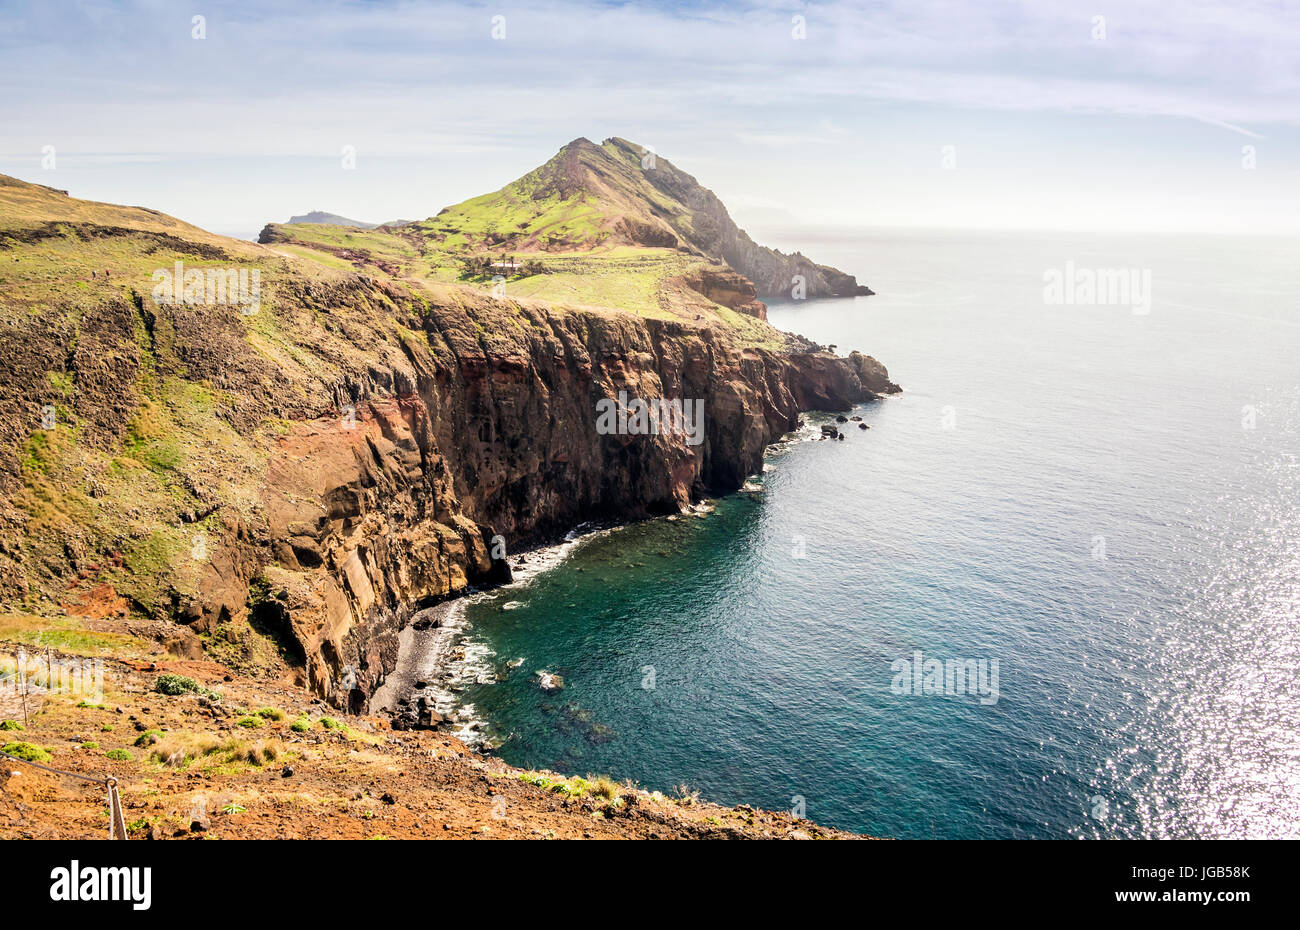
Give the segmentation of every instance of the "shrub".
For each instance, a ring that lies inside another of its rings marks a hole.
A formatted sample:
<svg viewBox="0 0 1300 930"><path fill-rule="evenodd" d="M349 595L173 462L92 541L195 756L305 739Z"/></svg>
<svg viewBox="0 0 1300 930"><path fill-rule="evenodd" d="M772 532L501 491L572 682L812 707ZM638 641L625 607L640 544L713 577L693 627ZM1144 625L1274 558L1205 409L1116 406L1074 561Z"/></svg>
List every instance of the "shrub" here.
<svg viewBox="0 0 1300 930"><path fill-rule="evenodd" d="M88 741L81 744L81 748L89 750L98 749L99 747L99 743L95 741Z"/></svg>
<svg viewBox="0 0 1300 930"><path fill-rule="evenodd" d="M151 729L144 732L135 740L134 745L140 748L145 748L151 746L158 741L162 735L162 731L157 729Z"/></svg>
<svg viewBox="0 0 1300 930"><path fill-rule="evenodd" d="M100 727L101 732L112 732L114 729L114 725L105 723Z"/></svg>
<svg viewBox="0 0 1300 930"><path fill-rule="evenodd" d="M25 729L24 726L16 721L7 719L0 722L0 731L20 731Z"/></svg>
<svg viewBox="0 0 1300 930"><path fill-rule="evenodd" d="M263 727L265 723L261 717L254 715L242 717L235 722L236 725L242 727L250 729Z"/></svg>
<svg viewBox="0 0 1300 930"><path fill-rule="evenodd" d="M275 708L266 707L256 711L256 715L262 718L278 722L284 720L287 715L282 711Z"/></svg>
<svg viewBox="0 0 1300 930"><path fill-rule="evenodd" d="M159 675L155 682L153 690L159 693L170 696L177 696L189 693L194 693L209 701L216 702L220 701L222 696L218 691L206 688L193 678L170 673Z"/></svg>
<svg viewBox="0 0 1300 930"><path fill-rule="evenodd" d="M52 758L51 754L44 748L28 742L12 742L0 747L0 751L30 762L49 762Z"/></svg>
<svg viewBox="0 0 1300 930"><path fill-rule="evenodd" d="M327 717L321 717L319 721L323 728L330 730L341 729L343 725L336 719L331 717L325 716Z"/></svg>
<svg viewBox="0 0 1300 930"><path fill-rule="evenodd" d="M590 784L590 792L593 797L601 798L612 803L619 801L622 795L619 785L607 776L589 776L588 780Z"/></svg>
<svg viewBox="0 0 1300 930"><path fill-rule="evenodd" d="M311 729L311 722L309 718L305 716L301 716L290 725L291 730L298 733L307 732Z"/></svg>
<svg viewBox="0 0 1300 930"><path fill-rule="evenodd" d="M132 761L133 757L129 751L125 749L113 749L105 753L105 758L116 761Z"/></svg>
<svg viewBox="0 0 1300 930"><path fill-rule="evenodd" d="M190 692L201 693L205 690L194 678L168 673L158 676L155 682L154 690L159 693L171 696L175 696Z"/></svg>

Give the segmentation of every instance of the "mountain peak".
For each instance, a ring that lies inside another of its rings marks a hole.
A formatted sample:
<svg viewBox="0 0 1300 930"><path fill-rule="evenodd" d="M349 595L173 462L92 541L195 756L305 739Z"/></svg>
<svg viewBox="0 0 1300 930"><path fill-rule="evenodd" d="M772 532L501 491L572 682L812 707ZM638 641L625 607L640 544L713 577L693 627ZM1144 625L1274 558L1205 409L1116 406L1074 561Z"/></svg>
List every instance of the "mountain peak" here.
<svg viewBox="0 0 1300 930"><path fill-rule="evenodd" d="M666 248L728 265L753 281L760 296L786 296L802 277L806 296L847 296L872 293L848 274L815 263L797 254L790 256L759 246L734 223L722 202L694 178L651 149L621 137L609 137L600 146L581 136L562 146L546 163L498 190L444 209L419 227L443 247L518 252L571 252L620 247Z"/></svg>

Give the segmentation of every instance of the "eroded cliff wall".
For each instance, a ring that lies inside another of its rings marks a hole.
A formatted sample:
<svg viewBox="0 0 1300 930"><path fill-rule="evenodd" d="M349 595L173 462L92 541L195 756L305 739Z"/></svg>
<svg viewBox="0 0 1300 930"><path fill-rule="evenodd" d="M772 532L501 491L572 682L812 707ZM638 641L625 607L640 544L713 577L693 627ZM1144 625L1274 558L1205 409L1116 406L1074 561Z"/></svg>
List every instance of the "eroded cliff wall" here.
<svg viewBox="0 0 1300 930"><path fill-rule="evenodd" d="M505 565L492 559L494 536L507 552L554 537L586 520L625 520L674 511L704 494L732 491L760 467L764 447L795 426L800 410L841 409L890 387L887 382L868 385L854 363L825 354L795 355L736 347L714 329L616 314L560 312L539 306L501 305L489 298L463 294L462 301L428 312L421 329L402 338L403 358L391 357L345 390L356 421L322 419L296 426L273 461L267 482L268 530L275 562L266 571L272 601L304 648L311 685L340 706L362 706L396 661L396 635L417 605L501 576ZM684 433L604 435L597 430L596 402L621 394L633 399L679 398L703 404L698 443Z"/></svg>

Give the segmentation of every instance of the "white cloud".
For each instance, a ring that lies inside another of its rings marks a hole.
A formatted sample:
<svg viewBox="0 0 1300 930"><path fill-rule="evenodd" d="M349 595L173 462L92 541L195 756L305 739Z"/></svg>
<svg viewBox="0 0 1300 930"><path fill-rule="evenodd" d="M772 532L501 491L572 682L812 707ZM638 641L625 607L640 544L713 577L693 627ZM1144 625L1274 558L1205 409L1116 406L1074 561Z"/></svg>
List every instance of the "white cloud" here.
<svg viewBox="0 0 1300 930"><path fill-rule="evenodd" d="M807 39L791 38L792 6L781 1L693 6L548 0L483 4L282 0L276 4L203 2L207 39L190 38L190 11L159 0L88 0L74 7L19 0L0 11L0 119L6 127L0 171L54 143L69 169L85 158L195 157L244 159L310 157L335 160L342 145L355 145L361 160L436 157L458 165L472 183L496 187L511 175L483 181L473 170L523 172L576 135L622 135L648 144L720 190L768 191L777 209L803 216L943 215L942 205L920 205L936 145L964 140L960 165L973 171L971 139L1012 149L1056 145L1051 136L1027 136L1039 120L1098 119L1097 159L1111 158L1117 118L1136 121L1147 158L1186 158L1186 127L1216 126L1230 149L1234 134L1271 142L1260 165L1279 166L1300 122L1300 6L1262 2L1121 0L1088 6L1062 0L976 4L954 0L806 3L796 7L807 23ZM882 183L864 177L829 202L818 202L817 176L868 159ZM339 213L402 214L396 174L390 196L339 185L340 196L371 197ZM943 181L953 209L973 215L1007 199L980 200L951 178ZM470 195L436 178L420 187L429 198ZM1106 38L1092 38L1094 7L1105 7ZM507 39L491 39L491 16L506 16ZM1045 169L1041 184L1069 184ZM1091 143L1074 138L1066 160ZM222 210L254 209L229 198Z"/></svg>

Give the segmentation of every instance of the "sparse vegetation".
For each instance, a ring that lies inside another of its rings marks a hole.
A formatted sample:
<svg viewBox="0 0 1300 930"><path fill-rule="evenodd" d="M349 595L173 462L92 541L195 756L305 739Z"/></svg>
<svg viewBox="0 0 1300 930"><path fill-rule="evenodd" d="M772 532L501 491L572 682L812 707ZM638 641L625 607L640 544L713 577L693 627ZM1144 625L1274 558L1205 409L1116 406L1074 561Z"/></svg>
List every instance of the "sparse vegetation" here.
<svg viewBox="0 0 1300 930"><path fill-rule="evenodd" d="M609 777L592 775L568 777L546 773L528 771L520 773L516 776L519 780L571 798L589 798L604 805L621 806L624 802L624 789Z"/></svg>
<svg viewBox="0 0 1300 930"><path fill-rule="evenodd" d="M29 742L19 741L5 744L0 750L8 754L30 762L48 762L52 760L52 754L44 748Z"/></svg>
<svg viewBox="0 0 1300 930"><path fill-rule="evenodd" d="M700 792L696 789L692 789L684 784L680 784L674 790L674 800L680 805L686 807L691 807L698 803L700 798Z"/></svg>
<svg viewBox="0 0 1300 930"><path fill-rule="evenodd" d="M236 737L224 738L205 733L179 733L167 735L151 748L148 761L174 769L187 769L198 763L203 769L214 770L243 765L259 767L278 760L283 750L277 740L248 740Z"/></svg>
<svg viewBox="0 0 1300 930"><path fill-rule="evenodd" d="M132 834L144 832L154 823L158 822L159 818L155 817L142 817L127 823L126 826L128 834Z"/></svg>

